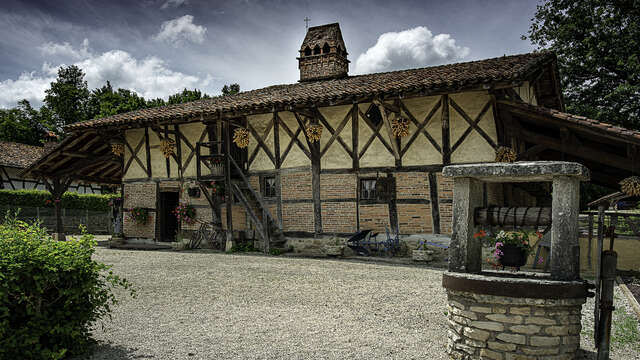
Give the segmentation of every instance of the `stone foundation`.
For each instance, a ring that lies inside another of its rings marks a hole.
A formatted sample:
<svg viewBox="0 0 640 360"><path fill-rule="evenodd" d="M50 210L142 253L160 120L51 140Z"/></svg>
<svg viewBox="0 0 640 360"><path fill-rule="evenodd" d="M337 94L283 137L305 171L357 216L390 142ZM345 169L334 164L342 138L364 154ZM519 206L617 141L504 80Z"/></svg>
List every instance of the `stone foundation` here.
<svg viewBox="0 0 640 360"><path fill-rule="evenodd" d="M522 359L573 359L580 345L581 317L581 310L586 298L566 299L545 299L523 298L478 294L470 292L447 290L448 298L448 319L449 323L448 342L448 352L451 359L495 359L499 360Z"/></svg>

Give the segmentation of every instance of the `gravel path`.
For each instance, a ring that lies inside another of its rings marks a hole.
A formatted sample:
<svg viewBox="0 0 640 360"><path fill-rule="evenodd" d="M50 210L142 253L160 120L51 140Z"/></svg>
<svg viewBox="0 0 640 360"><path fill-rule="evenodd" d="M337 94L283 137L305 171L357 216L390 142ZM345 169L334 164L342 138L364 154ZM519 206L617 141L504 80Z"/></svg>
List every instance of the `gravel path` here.
<svg viewBox="0 0 640 360"><path fill-rule="evenodd" d="M446 359L446 295L441 286L441 271L411 266L389 265L344 261L206 253L133 251L97 249L96 259L113 265L113 271L133 281L138 291L138 298L122 297L123 301L115 308L113 319L96 328L94 336L100 343L90 359L426 359ZM626 349L625 358L638 358Z"/></svg>

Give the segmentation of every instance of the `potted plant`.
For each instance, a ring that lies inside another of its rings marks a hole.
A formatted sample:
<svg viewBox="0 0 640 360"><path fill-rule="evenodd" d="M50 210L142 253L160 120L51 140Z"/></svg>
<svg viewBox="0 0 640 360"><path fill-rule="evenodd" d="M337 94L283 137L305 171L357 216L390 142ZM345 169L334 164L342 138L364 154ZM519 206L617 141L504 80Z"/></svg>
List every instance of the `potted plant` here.
<svg viewBox="0 0 640 360"><path fill-rule="evenodd" d="M324 245L324 252L326 256L337 257L339 257L343 255L345 245L341 243L341 242L339 238L335 237L331 239L330 239L328 243Z"/></svg>
<svg viewBox="0 0 640 360"><path fill-rule="evenodd" d="M224 165L223 158L221 157L213 157L210 162L211 166L211 175L214 176L223 176L224 174Z"/></svg>
<svg viewBox="0 0 640 360"><path fill-rule="evenodd" d="M474 238L478 239L488 244L492 247L492 254L487 260L488 263L496 267L500 266L504 269L506 267L512 267L518 270L526 264L529 255L533 247L530 241L531 233L524 231L517 231L509 232L501 231L496 234L491 234L481 229L478 233L474 234ZM539 239L543 236L540 232L535 232Z"/></svg>
<svg viewBox="0 0 640 360"><path fill-rule="evenodd" d="M413 261L418 262L429 262L433 260L433 255L434 251L426 248L426 245L424 241L421 241L417 247L416 249L412 250L412 257Z"/></svg>

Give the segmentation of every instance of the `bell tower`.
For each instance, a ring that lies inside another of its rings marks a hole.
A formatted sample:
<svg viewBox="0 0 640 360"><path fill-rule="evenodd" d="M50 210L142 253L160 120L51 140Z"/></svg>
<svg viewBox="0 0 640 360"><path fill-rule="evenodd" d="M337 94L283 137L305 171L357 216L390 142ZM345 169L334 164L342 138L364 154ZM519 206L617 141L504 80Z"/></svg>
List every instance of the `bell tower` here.
<svg viewBox="0 0 640 360"><path fill-rule="evenodd" d="M348 76L348 70L349 62L345 46L338 23L333 23L319 26L311 27L307 30L305 38L299 51L300 55L298 58L300 73L300 82L307 81L331 79L343 78Z"/></svg>

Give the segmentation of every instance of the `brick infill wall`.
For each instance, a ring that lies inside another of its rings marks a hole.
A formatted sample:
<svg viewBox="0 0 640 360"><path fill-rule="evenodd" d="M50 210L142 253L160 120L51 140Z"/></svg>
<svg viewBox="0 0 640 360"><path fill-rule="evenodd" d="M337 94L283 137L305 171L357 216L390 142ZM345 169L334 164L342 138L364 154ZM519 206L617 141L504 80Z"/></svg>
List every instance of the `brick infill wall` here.
<svg viewBox="0 0 640 360"><path fill-rule="evenodd" d="M448 316L449 328L447 349L451 359L494 359L498 360L523 359L573 359L580 345L581 317L581 308L586 299L535 299L485 295L448 290Z"/></svg>

